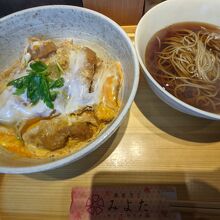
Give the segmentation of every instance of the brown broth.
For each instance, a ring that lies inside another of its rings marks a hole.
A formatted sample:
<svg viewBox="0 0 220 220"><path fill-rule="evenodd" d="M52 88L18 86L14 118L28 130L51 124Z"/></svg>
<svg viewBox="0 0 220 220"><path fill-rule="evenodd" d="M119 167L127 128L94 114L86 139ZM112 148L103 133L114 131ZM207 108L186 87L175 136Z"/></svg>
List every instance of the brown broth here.
<svg viewBox="0 0 220 220"><path fill-rule="evenodd" d="M178 31L182 29L187 29L192 31L196 33L201 30L205 28L208 32L220 34L220 30L219 27L210 24L195 22L186 22L182 23L177 23L169 26L157 32L151 39L148 44L146 48L145 55L145 63L146 67L151 74L154 78L162 87L175 96L174 90L179 81L175 81L175 84L167 83L165 79L161 77L160 78L160 74L166 74L159 70L157 62L158 62L158 52L161 52L164 48L163 42L166 38L171 37ZM197 108L214 113L220 114L220 104L214 110L212 106L207 106L202 103L196 103L194 98L197 94L194 88L190 87L187 87L184 92L184 94L180 96L176 96L178 98L186 103L191 105ZM213 84L216 88L216 92L220 87L220 79ZM220 92L218 92L216 96L220 101ZM175 74L175 69L173 69L171 74Z"/></svg>

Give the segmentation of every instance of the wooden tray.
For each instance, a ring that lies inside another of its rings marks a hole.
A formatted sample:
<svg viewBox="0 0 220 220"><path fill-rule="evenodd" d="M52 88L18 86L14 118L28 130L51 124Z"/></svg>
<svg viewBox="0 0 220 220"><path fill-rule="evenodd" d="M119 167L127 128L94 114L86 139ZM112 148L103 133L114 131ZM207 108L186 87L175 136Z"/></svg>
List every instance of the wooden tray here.
<svg viewBox="0 0 220 220"><path fill-rule="evenodd" d="M160 185L175 186L177 190L178 199L182 200L186 200L210 202L220 202L220 122L206 120L192 117L174 110L160 100L149 88L142 74L140 74L140 82L138 91L130 112L122 125L113 137L96 151L90 155L83 159L66 167L42 173L27 175L0 175L0 220L33 220L37 219L56 220L63 220L68 218L72 186L73 187L83 186L88 187L99 184L103 185L116 183L125 184L155 184ZM135 26L123 27L130 37L134 37Z"/></svg>

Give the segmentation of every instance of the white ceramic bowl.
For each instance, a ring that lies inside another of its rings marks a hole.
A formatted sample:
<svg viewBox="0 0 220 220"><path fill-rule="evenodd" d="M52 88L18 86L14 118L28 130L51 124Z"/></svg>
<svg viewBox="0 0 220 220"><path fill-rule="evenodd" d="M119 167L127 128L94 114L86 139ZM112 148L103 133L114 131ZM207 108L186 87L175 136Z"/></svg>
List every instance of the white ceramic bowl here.
<svg viewBox="0 0 220 220"><path fill-rule="evenodd" d="M220 115L207 112L194 107L189 105L178 99L162 88L150 74L145 66L145 50L148 43L151 38L155 33L164 28L172 24L180 22L201 22L208 23L220 26L220 15L219 17L220 1L218 0L168 0L160 4L159 4L147 12L142 18L138 24L135 35L135 45L137 53L138 58L144 72L144 74L150 86L155 93L161 99L172 107L180 111L191 115L214 120L220 120Z"/></svg>
<svg viewBox="0 0 220 220"><path fill-rule="evenodd" d="M49 160L26 159L17 157L4 151L0 151L0 173L29 173L43 171L62 166L79 159L83 157L96 149L114 133L121 123L129 110L135 96L138 85L139 75L139 64L132 43L124 31L117 24L107 17L93 11L83 8L68 6L44 6L30 9L18 12L0 19L0 71L19 57L28 37L32 36L41 35L51 38L64 37L73 37L77 39L81 39L93 42L100 45L106 49L121 62L124 73L124 82L122 98L122 108L117 118L93 141L79 151L64 158L53 161Z"/></svg>

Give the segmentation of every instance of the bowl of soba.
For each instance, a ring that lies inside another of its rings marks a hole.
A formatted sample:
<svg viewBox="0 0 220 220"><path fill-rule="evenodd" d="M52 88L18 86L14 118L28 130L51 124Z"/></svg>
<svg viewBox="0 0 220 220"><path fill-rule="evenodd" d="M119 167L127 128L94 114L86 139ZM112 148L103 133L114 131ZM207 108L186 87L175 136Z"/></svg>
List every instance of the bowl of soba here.
<svg viewBox="0 0 220 220"><path fill-rule="evenodd" d="M139 66L135 51L131 42L127 35L117 24L107 17L96 12L87 9L69 6L44 6L18 12L0 19L0 134L0 173L30 173L43 171L63 166L84 157L99 147L115 132L122 122L130 108L137 89L139 76Z"/></svg>
<svg viewBox="0 0 220 220"><path fill-rule="evenodd" d="M135 35L135 45L138 57L145 76L152 90L165 102L172 107L180 111L191 115L209 119L220 120L220 23L219 14L220 2L217 0L207 1L209 0L169 0L161 3L150 10L145 14L139 23Z"/></svg>

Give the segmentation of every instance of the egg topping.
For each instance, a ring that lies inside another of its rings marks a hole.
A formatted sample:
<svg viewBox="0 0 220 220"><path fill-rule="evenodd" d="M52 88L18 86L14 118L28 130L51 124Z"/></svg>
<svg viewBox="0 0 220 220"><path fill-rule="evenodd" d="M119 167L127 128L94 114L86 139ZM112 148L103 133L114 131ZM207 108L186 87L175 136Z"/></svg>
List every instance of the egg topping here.
<svg viewBox="0 0 220 220"><path fill-rule="evenodd" d="M75 152L97 136L117 115L120 108L120 96L123 80L123 75L120 62L110 58L107 59L99 56L94 50L88 47L76 44L71 40L44 40L36 38L31 38L25 50L21 60L5 71L1 73L0 94L0 144L3 148L22 156L38 158L57 157L63 156Z"/></svg>

